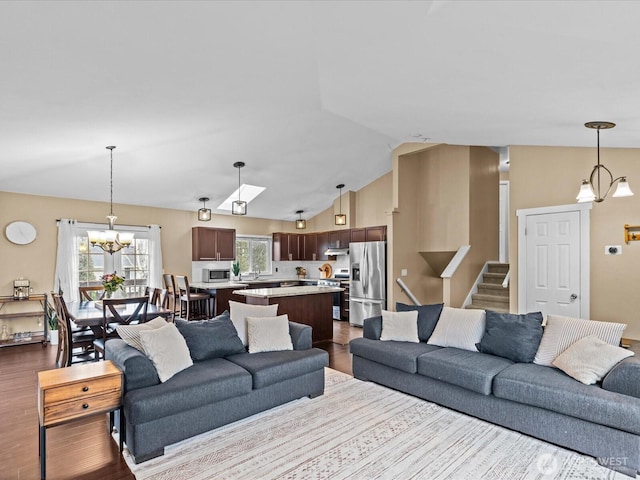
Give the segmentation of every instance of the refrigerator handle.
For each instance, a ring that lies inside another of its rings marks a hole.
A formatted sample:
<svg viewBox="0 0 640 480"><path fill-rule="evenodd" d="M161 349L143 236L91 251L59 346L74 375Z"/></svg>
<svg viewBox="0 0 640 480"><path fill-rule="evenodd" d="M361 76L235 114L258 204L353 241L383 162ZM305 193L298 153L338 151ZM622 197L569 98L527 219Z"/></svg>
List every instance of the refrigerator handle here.
<svg viewBox="0 0 640 480"><path fill-rule="evenodd" d="M382 300L359 299L358 299L350 298L350 301L352 301L355 303L372 304L377 305L382 304Z"/></svg>
<svg viewBox="0 0 640 480"><path fill-rule="evenodd" d="M368 294L369 273L368 258L368 247L366 243L363 246L363 251L361 265L361 281L364 295Z"/></svg>

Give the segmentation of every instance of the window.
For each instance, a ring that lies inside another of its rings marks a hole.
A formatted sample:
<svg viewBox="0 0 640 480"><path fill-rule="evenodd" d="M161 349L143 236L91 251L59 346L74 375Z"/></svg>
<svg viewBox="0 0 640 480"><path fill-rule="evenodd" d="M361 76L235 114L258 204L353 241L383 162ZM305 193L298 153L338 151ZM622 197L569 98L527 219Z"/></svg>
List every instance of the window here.
<svg viewBox="0 0 640 480"><path fill-rule="evenodd" d="M272 271L271 246L272 242L271 237L255 236L236 236L236 259L240 265L240 272L243 274L259 271L260 273L270 275Z"/></svg>
<svg viewBox="0 0 640 480"><path fill-rule="evenodd" d="M148 235L146 231L135 231L135 236L132 245L117 252L112 255L103 251L99 246L91 246L85 229L80 229L80 234L77 238L79 286L96 286L101 285L101 275L114 272L125 278L124 293L128 295L144 295L145 288L149 283L149 268L150 264Z"/></svg>

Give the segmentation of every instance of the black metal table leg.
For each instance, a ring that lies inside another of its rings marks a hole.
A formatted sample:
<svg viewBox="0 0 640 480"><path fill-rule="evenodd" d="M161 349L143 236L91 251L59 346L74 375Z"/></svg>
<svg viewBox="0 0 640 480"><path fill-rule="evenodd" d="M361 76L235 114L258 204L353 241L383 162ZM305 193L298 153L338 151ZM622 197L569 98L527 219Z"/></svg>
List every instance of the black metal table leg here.
<svg viewBox="0 0 640 480"><path fill-rule="evenodd" d="M39 451L40 455L41 475L41 480L44 480L46 477L46 427L40 425L39 432Z"/></svg>

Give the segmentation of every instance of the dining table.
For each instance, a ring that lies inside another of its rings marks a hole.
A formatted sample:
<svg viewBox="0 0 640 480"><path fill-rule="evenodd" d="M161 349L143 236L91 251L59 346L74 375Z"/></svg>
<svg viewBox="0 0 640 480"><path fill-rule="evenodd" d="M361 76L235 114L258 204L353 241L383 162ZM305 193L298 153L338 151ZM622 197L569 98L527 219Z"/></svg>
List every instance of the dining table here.
<svg viewBox="0 0 640 480"><path fill-rule="evenodd" d="M103 308L94 301L75 301L66 303L70 319L78 326L83 327L101 327L103 324ZM146 321L159 316L169 320L173 315L173 311L153 304L149 304L147 310ZM126 316L130 315L135 311L136 304L128 304L122 310L121 316Z"/></svg>

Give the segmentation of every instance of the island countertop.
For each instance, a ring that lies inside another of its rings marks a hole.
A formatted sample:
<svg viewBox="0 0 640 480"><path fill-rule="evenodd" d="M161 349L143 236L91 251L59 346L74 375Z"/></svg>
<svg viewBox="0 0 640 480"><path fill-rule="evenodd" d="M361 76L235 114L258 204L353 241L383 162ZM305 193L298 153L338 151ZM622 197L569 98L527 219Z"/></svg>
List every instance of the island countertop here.
<svg viewBox="0 0 640 480"><path fill-rule="evenodd" d="M239 282L232 282L218 282L206 283L202 282L190 283L190 287L195 289L204 290L234 289L239 289L243 288L247 286L247 284Z"/></svg>
<svg viewBox="0 0 640 480"><path fill-rule="evenodd" d="M293 287L283 287L237 290L233 292L234 294L241 295L248 297L262 298L287 297L331 293L343 292L345 288L325 286L295 286Z"/></svg>

